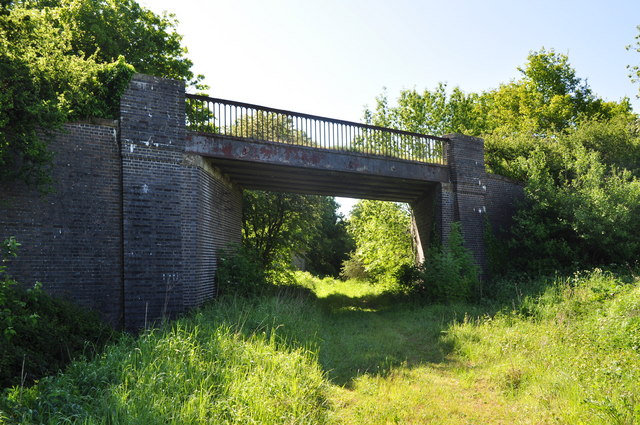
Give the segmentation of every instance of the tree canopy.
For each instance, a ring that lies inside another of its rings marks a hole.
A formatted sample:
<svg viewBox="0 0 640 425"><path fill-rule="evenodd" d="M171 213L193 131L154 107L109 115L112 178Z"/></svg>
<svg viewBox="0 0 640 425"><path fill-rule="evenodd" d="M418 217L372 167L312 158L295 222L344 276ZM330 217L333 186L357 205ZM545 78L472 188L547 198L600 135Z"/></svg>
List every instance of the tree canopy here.
<svg viewBox="0 0 640 425"><path fill-rule="evenodd" d="M348 224L348 229L355 242L355 250L351 255L351 259L361 263L368 277L374 281L384 281L395 276L403 265L413 264L415 258L412 247L412 239L410 231L411 222L410 213L406 205L397 203L368 200L360 200L352 209Z"/></svg>
<svg viewBox="0 0 640 425"><path fill-rule="evenodd" d="M0 7L0 181L22 180L34 184L45 184L48 179L47 165L51 159L47 147L47 135L66 121L90 117L116 118L120 96L135 70L157 76L180 79L198 85L202 77L195 77L191 71L192 63L186 57L186 49L180 45L181 37L175 30L176 22L172 14L157 15L132 0L4 0Z"/></svg>
<svg viewBox="0 0 640 425"><path fill-rule="evenodd" d="M275 192L245 190L243 197L243 243L257 254L263 267L268 268L283 266L290 266L294 255L305 260L307 268L316 274L337 276L341 263L352 246L342 218L336 214L337 204L332 197Z"/></svg>
<svg viewBox="0 0 640 425"><path fill-rule="evenodd" d="M638 116L632 112L629 100L605 101L594 94L586 81L578 76L565 55L543 49L529 54L525 64L519 69L520 77L495 89L479 93L464 93L458 88L449 91L444 84L422 93L412 90L401 91L396 106L390 106L386 93L378 97L374 111L365 111L365 121L411 131L440 134L458 132L484 137L486 170L525 182L527 206L517 215L511 247L522 261L516 261L520 267L560 267L575 264L597 264L635 261L640 244L640 229L636 229L640 167L640 135L638 131ZM638 67L630 67L635 76Z"/></svg>
<svg viewBox="0 0 640 425"><path fill-rule="evenodd" d="M631 71L629 76L634 83L640 83L640 65L628 65L628 69ZM640 25L637 26L638 33L635 37L635 44L627 46L627 50L633 50L640 54ZM637 97L640 97L640 85L639 87Z"/></svg>

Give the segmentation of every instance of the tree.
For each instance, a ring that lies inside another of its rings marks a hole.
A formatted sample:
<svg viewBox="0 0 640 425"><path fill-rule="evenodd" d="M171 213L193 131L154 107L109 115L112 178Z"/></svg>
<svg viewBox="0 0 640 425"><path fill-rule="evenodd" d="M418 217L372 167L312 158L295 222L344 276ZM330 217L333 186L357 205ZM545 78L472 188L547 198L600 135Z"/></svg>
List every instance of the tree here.
<svg viewBox="0 0 640 425"><path fill-rule="evenodd" d="M518 254L515 258L518 267L533 269L545 269L570 266L576 264L622 264L635 262L640 248L640 221L636 220L640 212L640 181L628 171L608 166L602 162L599 153L580 147L567 154L564 172L556 176L550 169L546 154L538 149L522 165L527 171L527 184L526 189L527 205L518 212L511 245Z"/></svg>
<svg viewBox="0 0 640 425"><path fill-rule="evenodd" d="M629 76L634 83L640 83L640 65L628 65L628 69L631 71ZM634 50L640 54L640 25L637 25L638 33L635 37L635 45L631 45L627 46L627 50ZM638 92L637 97L640 97L640 87Z"/></svg>
<svg viewBox="0 0 640 425"><path fill-rule="evenodd" d="M415 261L410 230L410 214L406 206L397 203L367 200L361 200L352 209L348 224L348 230L354 239L356 248L351 254L351 258L361 263L370 278L379 282L387 280L394 277L403 265L411 264Z"/></svg>
<svg viewBox="0 0 640 425"><path fill-rule="evenodd" d="M434 91L426 90L421 94L413 90L402 91L397 101L397 106L390 106L385 92L378 97L375 111L365 110L365 122L421 133L441 134L455 132L479 136L485 139L485 160L489 171L515 178L523 178L523 172L517 169L518 158L525 158L539 145L549 143L557 133L574 130L581 123L588 121L602 121L617 120L620 126L622 121L633 123L636 118L627 99L617 102L606 102L593 94L586 81L577 76L576 71L571 67L567 56L551 50L542 50L530 53L524 66L519 69L521 77L496 89L477 94L466 94L458 88L449 91L445 84L440 84Z"/></svg>
<svg viewBox="0 0 640 425"><path fill-rule="evenodd" d="M4 1L0 10L0 162L0 181L23 180L30 183L43 184L48 180L47 166L51 156L47 149L47 134L68 120L90 117L113 118L117 115L119 98L133 73L132 63L140 71L163 77L177 78L196 83L200 77L194 77L190 69L192 64L185 56L186 50L180 46L180 37L175 31L176 20L170 15L157 16L132 0L25 0L16 2Z"/></svg>
<svg viewBox="0 0 640 425"><path fill-rule="evenodd" d="M570 65L567 56L543 49L529 55L524 66L519 69L521 77L484 93L464 95L457 88L449 94L444 85L420 95L414 91L402 91L397 106L389 107L385 94L379 98L375 112L366 111L365 120L414 131L460 131L483 137L485 141L485 161L488 171L520 180L526 184L525 193L528 205L516 215L515 237L510 246L524 259L518 266L538 269L579 264L583 265L634 261L634 252L640 249L637 224L638 186L637 178L640 174L640 140L637 115L632 112L628 98L617 102L607 102L594 95L585 80L581 79ZM630 67L635 76L640 71L635 67Z"/></svg>
<svg viewBox="0 0 640 425"><path fill-rule="evenodd" d="M319 221L314 223L316 231L312 233L311 237L307 244L307 251L305 254L306 263L304 268L311 273L318 276L329 276L338 277L343 263L348 257L349 253L355 249L355 243L347 230L347 223L343 216L337 213L338 205L333 198L326 198L318 205Z"/></svg>
<svg viewBox="0 0 640 425"><path fill-rule="evenodd" d="M482 118L474 112L480 99L478 94L466 94L456 86L449 94L446 84L440 83L434 91L426 90L421 94L414 90L402 90L397 100L398 107L389 107L388 97L385 91L377 97L375 111L366 110L364 119L365 123L378 126L392 128L421 134L434 135L440 135L457 132L476 135L480 133L483 127Z"/></svg>
<svg viewBox="0 0 640 425"><path fill-rule="evenodd" d="M341 250L348 248L348 242L340 240L340 225L335 212L337 205L333 198L324 196L245 190L243 196L243 243L257 254L264 268L290 265L293 253L312 259L310 263L312 270L320 273L335 274L335 262L345 255ZM335 236L339 237L335 240L330 240Z"/></svg>
<svg viewBox="0 0 640 425"><path fill-rule="evenodd" d="M117 108L117 99L124 89L134 70L120 58L112 63L100 64L93 59L71 54L70 35L54 25L56 14L48 10L44 11L15 7L0 14L0 88L2 100L0 107L0 179L6 181L19 179L36 184L45 183L48 179L47 165L51 157L46 147L46 136L54 129L58 128L65 120L89 116L105 117L112 116Z"/></svg>

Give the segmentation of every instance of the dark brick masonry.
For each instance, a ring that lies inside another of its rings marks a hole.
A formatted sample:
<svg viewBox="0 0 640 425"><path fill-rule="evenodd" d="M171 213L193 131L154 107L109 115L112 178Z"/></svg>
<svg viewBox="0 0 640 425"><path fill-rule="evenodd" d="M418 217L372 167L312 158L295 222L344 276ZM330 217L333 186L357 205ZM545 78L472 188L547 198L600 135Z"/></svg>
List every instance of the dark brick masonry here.
<svg viewBox="0 0 640 425"><path fill-rule="evenodd" d="M99 125L78 123L65 125L50 146L55 153L52 175L54 183L51 193L43 194L32 188L17 184L1 188L0 221L0 237L15 236L21 245L18 258L10 263L10 273L29 286L39 280L47 292L76 301L83 305L100 311L105 319L116 326L122 321L122 292L121 183L120 158L116 134L116 122Z"/></svg>

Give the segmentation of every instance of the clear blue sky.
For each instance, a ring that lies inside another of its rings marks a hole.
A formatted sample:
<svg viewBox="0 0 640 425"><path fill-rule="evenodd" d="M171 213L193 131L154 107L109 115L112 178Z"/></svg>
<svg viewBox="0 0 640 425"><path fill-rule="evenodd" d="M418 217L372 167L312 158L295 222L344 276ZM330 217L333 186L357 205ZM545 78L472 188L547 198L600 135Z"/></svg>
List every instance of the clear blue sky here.
<svg viewBox="0 0 640 425"><path fill-rule="evenodd" d="M165 10L174 13L180 21L179 31L195 65L195 71L205 75L213 96L359 122L365 105L374 106L376 96L386 87L392 100L403 89L433 89L440 81L468 92L476 92L491 89L518 77L517 67L523 65L529 52L543 47L567 54L579 77L587 80L595 94L609 100L618 100L625 96L631 98L635 110L640 112L640 103L636 97L639 85L630 83L626 66L640 64L640 53L625 50L625 46L633 43L640 20L640 0L483 0L341 0L141 0L142 4L157 12Z"/></svg>

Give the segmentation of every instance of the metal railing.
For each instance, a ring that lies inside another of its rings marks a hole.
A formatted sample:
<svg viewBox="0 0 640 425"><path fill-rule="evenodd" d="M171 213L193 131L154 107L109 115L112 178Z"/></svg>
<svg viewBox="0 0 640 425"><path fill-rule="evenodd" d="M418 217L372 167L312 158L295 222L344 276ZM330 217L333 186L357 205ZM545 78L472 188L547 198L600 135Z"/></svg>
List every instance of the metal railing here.
<svg viewBox="0 0 640 425"><path fill-rule="evenodd" d="M243 103L197 95L186 94L187 126L188 130L216 134L222 136L272 142L389 157L435 164L446 164L445 147L448 139L369 125Z"/></svg>

